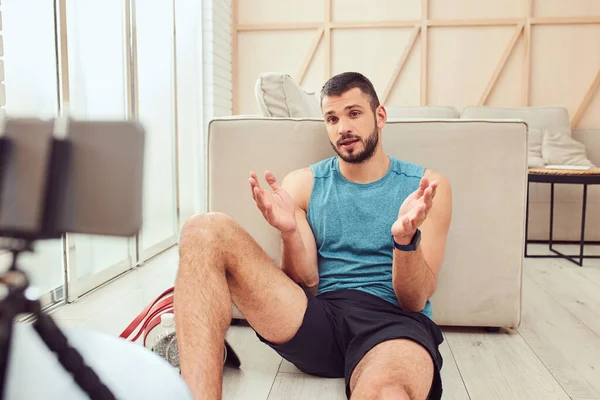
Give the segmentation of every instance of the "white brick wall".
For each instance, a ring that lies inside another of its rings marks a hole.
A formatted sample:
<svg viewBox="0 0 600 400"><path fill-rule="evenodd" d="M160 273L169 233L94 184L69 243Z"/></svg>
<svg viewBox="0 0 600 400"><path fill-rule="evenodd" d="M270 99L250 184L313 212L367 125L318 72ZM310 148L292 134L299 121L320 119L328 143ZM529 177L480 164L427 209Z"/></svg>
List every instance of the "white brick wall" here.
<svg viewBox="0 0 600 400"><path fill-rule="evenodd" d="M231 31L232 23L231 0L202 0L202 44L201 48L202 68L201 78L202 86L202 142L202 156L197 158L194 169L201 172L197 181L200 197L194 201L196 213L206 211L206 171L208 124L215 117L232 115L232 36Z"/></svg>
<svg viewBox="0 0 600 400"><path fill-rule="evenodd" d="M231 0L206 0L204 6L203 37L204 43L204 114L207 124L212 117L232 115L232 7Z"/></svg>

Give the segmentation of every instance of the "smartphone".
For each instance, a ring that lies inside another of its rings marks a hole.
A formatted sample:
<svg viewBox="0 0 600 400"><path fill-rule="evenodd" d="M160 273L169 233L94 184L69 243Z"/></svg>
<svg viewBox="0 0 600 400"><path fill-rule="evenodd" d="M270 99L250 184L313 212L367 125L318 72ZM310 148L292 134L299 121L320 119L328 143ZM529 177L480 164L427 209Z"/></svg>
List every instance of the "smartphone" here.
<svg viewBox="0 0 600 400"><path fill-rule="evenodd" d="M141 229L142 217L142 197L145 133L141 124L135 121L103 121L69 120L65 138L57 138L54 134L54 120L22 119L7 119L5 137L10 143L5 162L3 177L0 188L0 236L43 238L63 233L79 233L131 237Z"/></svg>
<svg viewBox="0 0 600 400"><path fill-rule="evenodd" d="M13 235L20 236L34 235L42 229L43 218L49 157L53 134L53 121L23 118L6 118L3 138L9 142L3 158L4 169L1 180L3 184L0 188L0 234L9 236Z"/></svg>
<svg viewBox="0 0 600 400"><path fill-rule="evenodd" d="M141 124L135 121L86 121L70 120L66 139L69 144L69 166L63 181L65 191L63 195L64 200L58 209L57 228L64 232L130 237L136 234L142 226L142 206L145 132Z"/></svg>

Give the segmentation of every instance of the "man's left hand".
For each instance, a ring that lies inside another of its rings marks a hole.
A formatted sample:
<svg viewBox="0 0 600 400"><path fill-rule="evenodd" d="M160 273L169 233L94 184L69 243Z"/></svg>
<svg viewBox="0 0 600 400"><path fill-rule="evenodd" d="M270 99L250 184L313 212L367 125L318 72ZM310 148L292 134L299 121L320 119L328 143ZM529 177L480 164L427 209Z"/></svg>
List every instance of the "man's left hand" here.
<svg viewBox="0 0 600 400"><path fill-rule="evenodd" d="M439 183L435 180L430 183L428 178L423 177L420 182L420 186L416 191L409 195L400 207L397 221L393 224L391 229L394 239L398 244L405 245L409 244L417 229L425 220L430 209Z"/></svg>

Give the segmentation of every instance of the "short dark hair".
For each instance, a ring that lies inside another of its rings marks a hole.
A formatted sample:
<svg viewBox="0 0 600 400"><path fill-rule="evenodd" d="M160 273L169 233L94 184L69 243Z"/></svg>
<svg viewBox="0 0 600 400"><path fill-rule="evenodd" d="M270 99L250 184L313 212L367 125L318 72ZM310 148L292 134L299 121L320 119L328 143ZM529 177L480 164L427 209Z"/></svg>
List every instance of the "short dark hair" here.
<svg viewBox="0 0 600 400"><path fill-rule="evenodd" d="M368 96L371 108L374 113L380 104L377 94L371 81L363 75L357 72L345 72L334 76L326 82L321 91L321 96L320 100L322 106L322 101L325 96L339 96L348 91L355 88L359 88L362 92Z"/></svg>

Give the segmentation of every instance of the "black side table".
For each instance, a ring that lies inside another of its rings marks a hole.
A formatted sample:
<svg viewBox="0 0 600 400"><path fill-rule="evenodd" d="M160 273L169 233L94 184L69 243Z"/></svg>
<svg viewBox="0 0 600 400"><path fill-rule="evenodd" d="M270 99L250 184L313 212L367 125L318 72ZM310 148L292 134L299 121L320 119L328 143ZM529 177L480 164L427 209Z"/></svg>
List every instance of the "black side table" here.
<svg viewBox="0 0 600 400"><path fill-rule="evenodd" d="M583 258L600 258L600 255L584 255L585 235L586 210L587 206L587 193L588 185L600 184L600 170L577 171L565 170L530 169L528 175L527 200L526 210L525 253L525 257L536 258L562 258L567 259L579 266L583 266ZM583 185L583 197L581 217L581 231L579 243L580 249L579 255L566 255L553 248L554 193L554 184L578 184ZM549 235L549 250L556 254L554 255L528 255L528 243L539 243L539 241L533 241L528 239L529 201L530 182L547 183L551 184ZM588 244L599 244L596 242L588 242Z"/></svg>

